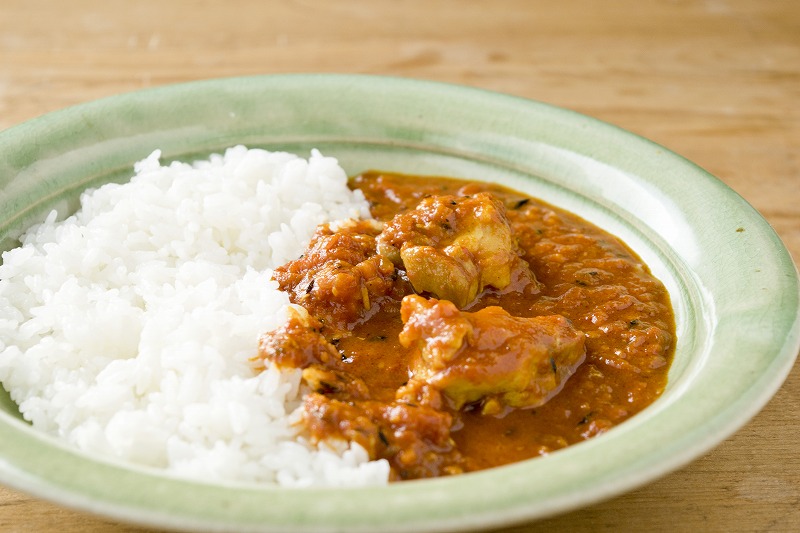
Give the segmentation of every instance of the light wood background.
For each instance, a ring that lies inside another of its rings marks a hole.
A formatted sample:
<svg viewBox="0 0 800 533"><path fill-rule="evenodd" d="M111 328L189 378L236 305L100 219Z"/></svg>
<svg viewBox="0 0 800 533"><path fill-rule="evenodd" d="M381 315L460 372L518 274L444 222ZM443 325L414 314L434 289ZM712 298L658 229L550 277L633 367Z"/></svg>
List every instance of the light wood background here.
<svg viewBox="0 0 800 533"><path fill-rule="evenodd" d="M127 0L89 1L0 0L0 130L64 106L145 87L220 76L293 72L379 73L460 83L536 99L583 112L641 134L689 158L723 180L756 207L780 234L797 264L800 257L800 2L789 0L720 0L494 1L378 0L357 2L310 0L279 1ZM754 420L712 452L679 471L621 497L542 522L522 525L503 531L800 531L800 372L794 371L769 405ZM9 489L0 489L0 531L143 532L138 528L67 510Z"/></svg>

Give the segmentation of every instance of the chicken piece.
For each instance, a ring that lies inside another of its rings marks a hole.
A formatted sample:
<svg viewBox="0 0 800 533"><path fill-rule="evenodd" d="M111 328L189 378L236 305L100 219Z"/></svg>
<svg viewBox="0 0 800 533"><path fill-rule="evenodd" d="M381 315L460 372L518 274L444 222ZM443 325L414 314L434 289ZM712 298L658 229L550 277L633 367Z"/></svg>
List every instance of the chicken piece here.
<svg viewBox="0 0 800 533"><path fill-rule="evenodd" d="M505 407L532 408L541 405L558 393L585 358L584 335L573 328L567 319L559 315L527 318L515 317L498 307L489 307L473 313L459 311L453 303L411 295L402 299L401 314L404 326L399 338L402 346L413 348L416 353L410 369L413 377L405 389L430 385L440 390L457 409L467 404L481 401L485 415L500 413Z"/></svg>
<svg viewBox="0 0 800 533"><path fill-rule="evenodd" d="M337 349L321 334L322 328L322 323L311 315L303 308L299 306L291 306L289 310L289 315L286 322L278 328L263 334L259 340L258 354L253 360L256 371L264 369L266 361L270 361L283 368L306 368L313 364L329 365L339 360L340 355Z"/></svg>
<svg viewBox="0 0 800 533"><path fill-rule="evenodd" d="M365 399L369 398L369 389L364 381L347 372L324 367L320 365L311 365L304 369L302 373L303 380L313 391L328 397L350 401Z"/></svg>
<svg viewBox="0 0 800 533"><path fill-rule="evenodd" d="M464 470L463 460L450 435L453 415L427 407L398 402L358 401L342 401L319 394L311 394L305 397L304 412L304 422L313 441L337 438L358 443L367 451L371 459L387 459L392 467L394 477L400 479L412 479L459 473Z"/></svg>
<svg viewBox="0 0 800 533"><path fill-rule="evenodd" d="M411 287L399 275L393 263L376 252L376 237L383 227L381 223L373 220L348 221L334 232L328 225L321 225L313 237L305 254L298 259L275 269L273 277L279 284L281 289L288 292L292 302L303 306L323 323L327 331L347 331L377 310L378 301L384 297L393 297L398 300L411 291Z"/></svg>
<svg viewBox="0 0 800 533"><path fill-rule="evenodd" d="M514 270L522 268L532 278L526 263L519 256L515 239L508 222L503 204L487 192L469 196L432 196L422 200L416 208L396 216L388 223L377 239L378 252L387 257L398 267L404 268L413 287L417 293L427 292L438 298L453 301L460 309L469 304L487 285L502 290L512 282Z"/></svg>

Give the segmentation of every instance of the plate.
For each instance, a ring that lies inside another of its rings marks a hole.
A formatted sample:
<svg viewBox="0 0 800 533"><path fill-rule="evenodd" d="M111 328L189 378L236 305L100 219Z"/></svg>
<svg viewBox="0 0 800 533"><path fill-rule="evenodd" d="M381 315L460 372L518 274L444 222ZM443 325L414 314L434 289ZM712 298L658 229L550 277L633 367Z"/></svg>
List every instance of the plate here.
<svg viewBox="0 0 800 533"><path fill-rule="evenodd" d="M89 457L33 430L23 421L7 394L0 396L0 482L63 505L145 525L200 531L433 531L506 525L575 509L640 486L696 458L733 433L761 409L786 378L800 347L799 283L795 265L773 230L751 206L717 179L674 153L625 131L574 112L523 99L464 87L398 78L343 75L283 75L201 81L125 94L52 113L0 133L0 248L12 248L20 231L56 207L63 215L75 209L79 193L85 188L130 177L133 163L160 147L164 159L193 160L236 144L307 154L312 147L337 158L350 175L371 168L409 173L445 175L501 182L578 214L627 241L667 286L675 307L678 342L664 396L640 414L603 435L542 458L452 478L414 481L367 489L292 489L239 485L213 485L170 478L158 472Z"/></svg>

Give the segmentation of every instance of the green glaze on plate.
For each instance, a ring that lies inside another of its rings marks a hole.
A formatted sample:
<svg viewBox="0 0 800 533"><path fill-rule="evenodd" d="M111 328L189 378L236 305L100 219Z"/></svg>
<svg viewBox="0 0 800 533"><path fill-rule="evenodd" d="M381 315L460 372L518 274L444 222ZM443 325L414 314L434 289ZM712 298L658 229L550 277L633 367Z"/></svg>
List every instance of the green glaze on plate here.
<svg viewBox="0 0 800 533"><path fill-rule="evenodd" d="M637 416L597 438L538 459L458 477L408 482L370 489L283 489L244 485L218 486L178 480L151 470L111 463L72 450L27 426L6 394L0 398L0 482L61 504L140 524L199 531L434 531L495 526L546 516L583 506L635 488L689 462L731 435L762 408L785 378L800 348L799 286L796 268L775 233L753 208L721 182L674 153L630 133L576 113L535 102L469 88L397 78L338 75L284 75L204 81L125 94L50 114L0 133L0 249L14 248L19 233L54 209L66 216L84 188L131 176L133 163L160 148L164 159L192 160L235 144L293 151L307 157L311 147L338 158L350 175L370 168L411 173L444 175L501 182L576 213L622 238L646 261L671 292L677 320L678 344L667 390L657 402Z"/></svg>

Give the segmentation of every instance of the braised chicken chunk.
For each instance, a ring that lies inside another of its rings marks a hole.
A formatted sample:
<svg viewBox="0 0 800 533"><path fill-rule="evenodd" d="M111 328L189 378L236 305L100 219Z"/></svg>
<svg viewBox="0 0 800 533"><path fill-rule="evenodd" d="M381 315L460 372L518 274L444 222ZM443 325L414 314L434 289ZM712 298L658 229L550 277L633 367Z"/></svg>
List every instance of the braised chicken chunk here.
<svg viewBox="0 0 800 533"><path fill-rule="evenodd" d="M460 308L466 307L487 285L502 290L512 282L514 271L522 268L531 277L526 265L519 256L516 243L507 220L504 205L487 192L469 196L440 195L423 199L415 209L396 215L386 226L377 239L377 251L405 271L416 293L429 293L438 298L451 301Z"/></svg>
<svg viewBox="0 0 800 533"><path fill-rule="evenodd" d="M370 396L369 390L364 381L353 375L345 371L333 369L326 366L316 364L305 368L302 372L302 379L314 392L325 395L332 398L338 398L353 401L353 400L368 399Z"/></svg>
<svg viewBox="0 0 800 533"><path fill-rule="evenodd" d="M456 448L450 434L453 418L451 414L425 406L396 402L389 403L374 401L345 402L319 394L312 394L306 397L304 408L304 419L313 440L318 440L335 435L346 440L358 443L368 452L371 458L389 460L395 479L414 479L461 473L464 469L464 460Z"/></svg>
<svg viewBox="0 0 800 533"><path fill-rule="evenodd" d="M323 324L317 319L309 314L302 306L289 307L287 321L277 329L265 333L260 337L258 356L254 358L254 367L258 370L263 369L268 361L284 368L305 368L313 364L320 364L327 365L339 358L339 354L335 347L322 335Z"/></svg>
<svg viewBox="0 0 800 533"><path fill-rule="evenodd" d="M401 317L405 325L400 335L401 345L414 348L415 353L411 363L412 383L426 383L440 390L459 408L468 403L482 402L484 414L497 414L506 407L531 408L543 404L559 391L585 358L584 335L573 328L568 320L558 315L526 318L514 317L500 307L488 307L474 313L459 311L452 303L410 295L402 300Z"/></svg>
<svg viewBox="0 0 800 533"><path fill-rule="evenodd" d="M375 220L347 221L335 231L326 224L318 228L303 256L276 269L273 276L283 290L288 291L292 302L303 306L323 323L325 327L334 330L345 331L374 313L381 298L397 293L397 300L411 290L407 283L399 274L391 261L376 252L376 236L381 232L383 225Z"/></svg>

